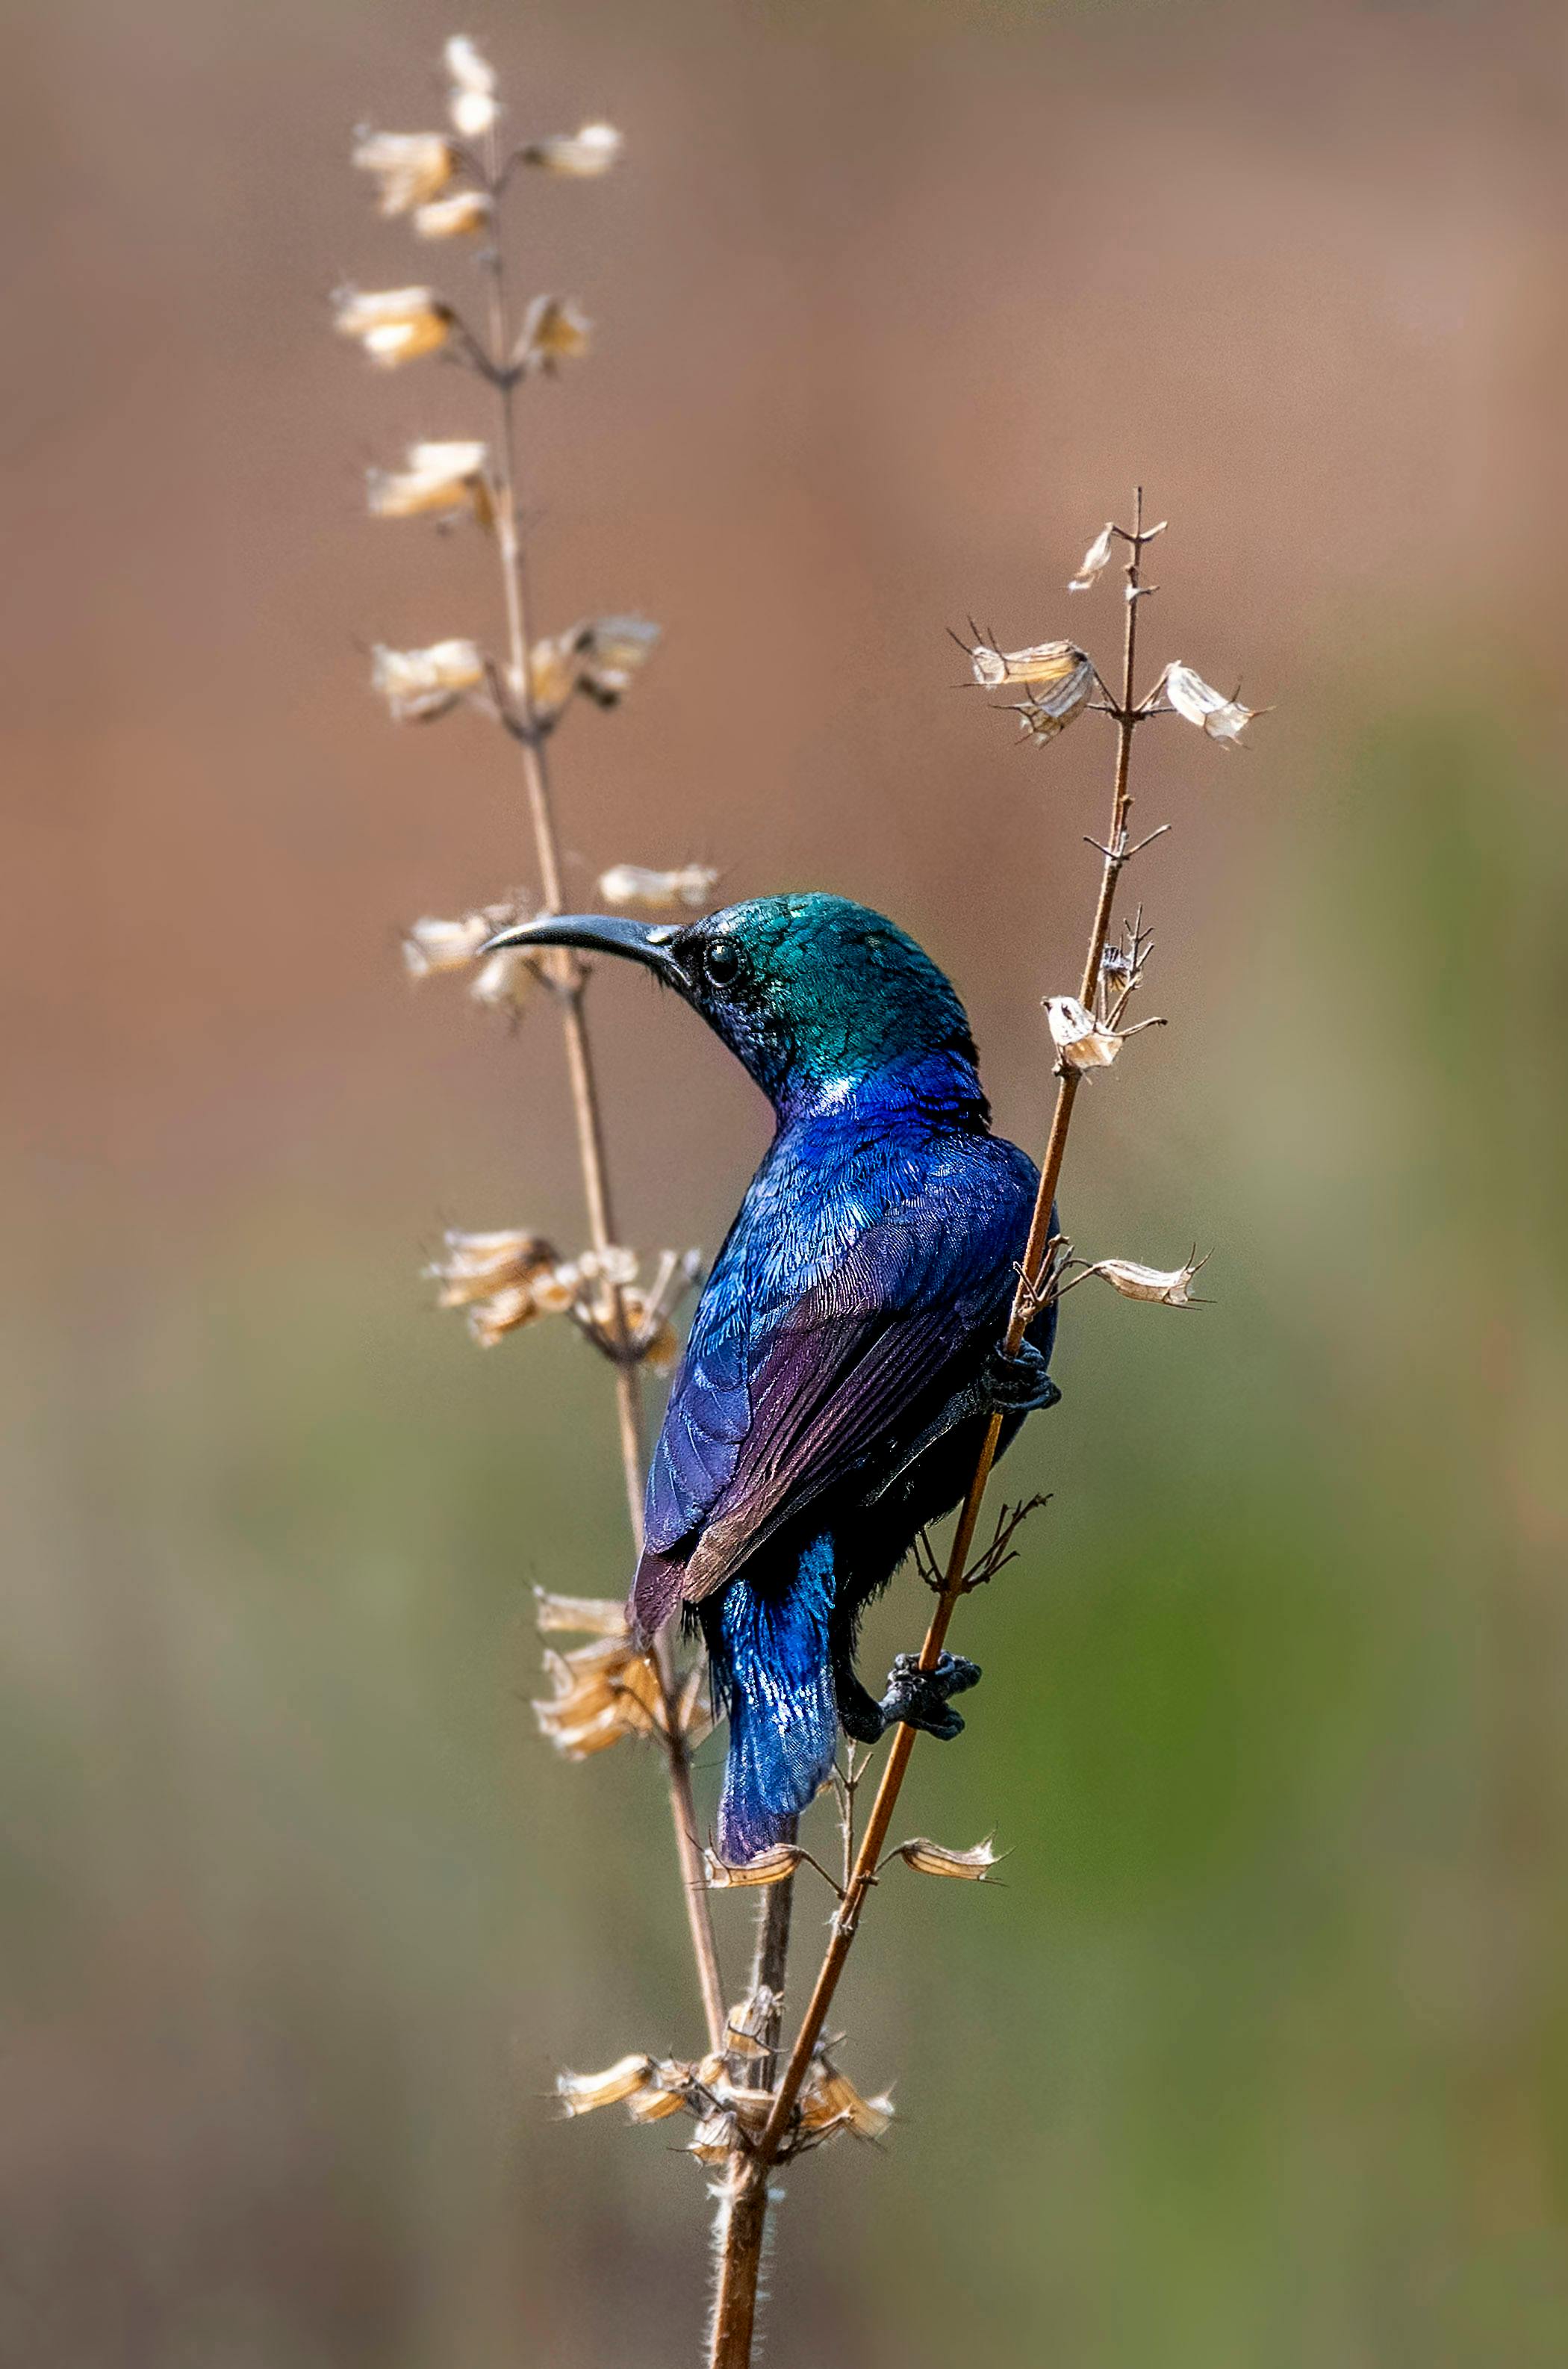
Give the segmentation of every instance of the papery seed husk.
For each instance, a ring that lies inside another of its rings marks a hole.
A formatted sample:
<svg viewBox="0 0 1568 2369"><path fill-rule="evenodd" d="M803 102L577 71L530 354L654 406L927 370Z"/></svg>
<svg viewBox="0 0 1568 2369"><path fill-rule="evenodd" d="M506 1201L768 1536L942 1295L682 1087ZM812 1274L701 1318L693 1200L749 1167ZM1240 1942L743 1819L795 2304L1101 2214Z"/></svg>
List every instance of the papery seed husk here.
<svg viewBox="0 0 1568 2369"><path fill-rule="evenodd" d="M1200 1304L1189 1296L1188 1286L1207 1260L1196 1260L1174 1271L1161 1271L1131 1261L1112 1259L1094 1263L1088 1271L1107 1280L1124 1297L1181 1308Z"/></svg>
<svg viewBox="0 0 1568 2369"><path fill-rule="evenodd" d="M990 1838L967 1849L955 1850L939 1845L926 1837L916 1837L898 1847L898 1854L912 1870L928 1874L970 1881L984 1881L996 1863L996 1856Z"/></svg>
<svg viewBox="0 0 1568 2369"><path fill-rule="evenodd" d="M795 1871L804 1860L804 1851L796 1846L779 1843L748 1862L737 1865L725 1862L710 1850L704 1854L709 1886L717 1889L762 1887L781 1883Z"/></svg>
<svg viewBox="0 0 1568 2369"><path fill-rule="evenodd" d="M1116 531L1114 523L1108 521L1086 551L1078 574L1069 584L1069 591L1079 591L1090 588L1109 563L1115 547Z"/></svg>
<svg viewBox="0 0 1568 2369"><path fill-rule="evenodd" d="M1225 743L1235 743L1245 726L1258 713L1218 691L1184 662L1173 661L1166 668L1162 681L1166 696L1173 709L1186 720L1201 727L1207 736Z"/></svg>
<svg viewBox="0 0 1568 2369"><path fill-rule="evenodd" d="M574 134L555 135L528 143L521 151L522 160L529 165L569 178L598 177L612 169L623 144L622 134L608 123L594 122L583 126Z"/></svg>
<svg viewBox="0 0 1568 2369"><path fill-rule="evenodd" d="M483 54L470 34L459 33L449 36L443 46L442 60L447 73L457 88L492 96L498 88L498 78L496 70Z"/></svg>
<svg viewBox="0 0 1568 2369"><path fill-rule="evenodd" d="M524 949L504 946L489 956L469 990L471 999L486 1007L518 1014L539 981L539 971Z"/></svg>
<svg viewBox="0 0 1568 2369"><path fill-rule="evenodd" d="M1013 706L1021 718L1021 728L1036 745L1042 745L1057 737L1087 705L1096 681L1093 662L1081 654L1079 661L1069 673L1045 688L1033 691L1027 698Z"/></svg>
<svg viewBox="0 0 1568 2369"><path fill-rule="evenodd" d="M631 864L613 865L600 876L597 886L600 896L610 905L640 907L649 910L660 910L677 903L697 910L706 903L719 876L715 869L695 864L665 871Z"/></svg>
<svg viewBox="0 0 1568 2369"><path fill-rule="evenodd" d="M395 218L435 198L451 179L457 165L450 143L442 134L366 132L358 137L350 160L355 168L367 171L379 182L378 203L382 215Z"/></svg>
<svg viewBox="0 0 1568 2369"><path fill-rule="evenodd" d="M485 1348L496 1345L504 1336L533 1321L541 1311L528 1286L511 1286L468 1307L467 1326L475 1344Z"/></svg>
<svg viewBox="0 0 1568 2369"><path fill-rule="evenodd" d="M647 2123L694 2110L680 2089L665 2088L661 2085L643 2089L627 2102L630 2120L639 2124Z"/></svg>
<svg viewBox="0 0 1568 2369"><path fill-rule="evenodd" d="M1011 652L1001 652L981 644L970 653L976 681L988 689L1012 685L1056 684L1073 681L1080 668L1090 664L1084 653L1070 641L1059 640Z"/></svg>
<svg viewBox="0 0 1568 2369"><path fill-rule="evenodd" d="M492 932L492 925L484 914L475 914L449 920L425 915L408 925L402 937L402 949L406 967L412 978L418 979L467 967Z"/></svg>
<svg viewBox="0 0 1568 2369"><path fill-rule="evenodd" d="M492 201L485 192L470 189L418 205L411 217L416 235L429 241L479 235L489 227L493 214Z"/></svg>
<svg viewBox="0 0 1568 2369"><path fill-rule="evenodd" d="M1123 1039L1114 1032L1103 1030L1077 997L1060 996L1046 1000L1049 1029L1064 1061L1073 1068L1109 1067L1119 1053Z"/></svg>
<svg viewBox="0 0 1568 2369"><path fill-rule="evenodd" d="M816 2058L801 2094L799 2110L802 2124L807 2130L822 2129L839 2121L861 2138L876 2139L884 2135L895 2114L891 2100L885 2096L870 2100L862 2097L851 2081L826 2058Z"/></svg>
<svg viewBox="0 0 1568 2369"><path fill-rule="evenodd" d="M738 2135L734 2115L723 2113L708 2116L700 2122L687 2149L700 2161L711 2165L722 2163L736 2150Z"/></svg>
<svg viewBox="0 0 1568 2369"><path fill-rule="evenodd" d="M535 1587L535 1626L544 1633L578 1632L624 1642L629 1634L624 1603L618 1599L600 1599L559 1595Z"/></svg>
<svg viewBox="0 0 1568 2369"><path fill-rule="evenodd" d="M601 2073L587 2075L563 2073L557 2077L556 2090L565 2113L572 2117L627 2100L647 2086L654 2072L654 2061L647 2054L629 2054Z"/></svg>

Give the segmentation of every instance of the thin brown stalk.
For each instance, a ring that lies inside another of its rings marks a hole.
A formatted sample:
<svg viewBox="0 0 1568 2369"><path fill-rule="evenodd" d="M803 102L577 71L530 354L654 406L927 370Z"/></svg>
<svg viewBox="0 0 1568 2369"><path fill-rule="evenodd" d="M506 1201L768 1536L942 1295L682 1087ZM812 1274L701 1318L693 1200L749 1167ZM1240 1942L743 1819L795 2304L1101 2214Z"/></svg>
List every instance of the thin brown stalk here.
<svg viewBox="0 0 1568 2369"><path fill-rule="evenodd" d="M731 2158L709 2369L750 2369L759 2276L766 2232L770 2172L783 2144L880 1865L917 1732L902 1723L896 1731L818 1973L764 2129L747 2156ZM1130 761L1135 729L1143 717L1136 703L1135 672L1144 544L1142 488L1137 488L1130 532L1120 699L1112 711L1116 728L1112 813L1082 982L1081 1001L1092 1010L1118 881L1129 857ZM1039 1184L1005 1338L1006 1352L1016 1356L1036 1307L1052 1237L1052 1215L1081 1073L1065 1061L1059 1064L1057 1093ZM934 1669L965 1585L983 1500L999 1446L1003 1416L990 1418L957 1523L941 1589L919 1657L921 1669Z"/></svg>
<svg viewBox="0 0 1568 2369"><path fill-rule="evenodd" d="M525 553L519 512L514 410L515 379L510 361L504 259L498 227L485 259L487 283L488 377L496 392L497 419L492 457L493 492L507 632L507 681L513 707L544 910L564 910L559 843L553 806L544 726L532 701ZM725 2003L696 1822L689 1754L681 1725L673 1650L666 1636L650 1656L659 1688L669 1795L686 1913L710 2050L722 2046ZM602 1257L617 1240L596 1069L585 1001L589 969L575 955L564 951L554 959L552 981L561 1016L580 1172L591 1246ZM635 1551L641 1551L644 1485L640 1382L622 1292L612 1286L613 1371L619 1446L629 1524ZM498 196L503 173L491 133L487 177L492 195Z"/></svg>

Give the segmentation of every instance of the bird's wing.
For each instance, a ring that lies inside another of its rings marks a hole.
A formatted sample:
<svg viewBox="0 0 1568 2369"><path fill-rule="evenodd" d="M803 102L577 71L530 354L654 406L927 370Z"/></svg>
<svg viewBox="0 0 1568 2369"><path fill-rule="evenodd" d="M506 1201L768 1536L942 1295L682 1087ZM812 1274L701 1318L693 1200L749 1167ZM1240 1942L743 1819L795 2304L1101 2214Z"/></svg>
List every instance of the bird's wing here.
<svg viewBox="0 0 1568 2369"><path fill-rule="evenodd" d="M876 1449L926 1394L945 1394L947 1368L1005 1309L1026 1221L1031 1183L1027 1162L979 1155L960 1162L961 1173L864 1227L783 1305L758 1307L738 1291L725 1296L713 1322L697 1327L669 1408L650 1484L647 1548L633 1595L641 1625L654 1627L681 1600L697 1602L725 1584L757 1546Z"/></svg>

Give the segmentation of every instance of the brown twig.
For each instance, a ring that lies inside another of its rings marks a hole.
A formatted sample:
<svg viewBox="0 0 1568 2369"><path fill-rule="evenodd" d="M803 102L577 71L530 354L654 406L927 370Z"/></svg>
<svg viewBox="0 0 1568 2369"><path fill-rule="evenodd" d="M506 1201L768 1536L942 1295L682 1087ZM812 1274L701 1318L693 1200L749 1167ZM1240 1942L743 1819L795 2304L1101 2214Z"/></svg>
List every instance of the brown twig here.
<svg viewBox="0 0 1568 2369"><path fill-rule="evenodd" d="M747 2155L731 2157L709 2369L750 2369L759 2275L766 2228L770 2171L788 2136L791 2121L876 1875L915 1741L915 1730L901 1723L895 1734L818 1973L764 2128ZM1116 727L1112 813L1079 999L1093 1010L1118 880L1132 853L1127 828L1132 806L1129 780L1133 738L1144 713L1134 699L1139 608L1150 589L1141 583L1141 554L1153 534L1143 531L1142 487L1135 490L1133 526L1119 532L1128 547L1121 690L1111 710ZM1004 1343L1006 1353L1016 1356L1035 1310L1052 1239L1055 1198L1081 1076L1066 1059L1059 1061L1057 1093L1040 1180ZM1000 1411L990 1418L949 1552L944 1578L918 1660L921 1670L933 1670L965 1586L984 1494L996 1456L1003 1420Z"/></svg>
<svg viewBox="0 0 1568 2369"><path fill-rule="evenodd" d="M564 910L561 864L546 753L547 729L534 704L531 680L526 557L519 519L514 408L518 374L509 367L510 338L499 223L483 259L487 283L487 367L481 372L495 390L496 409L492 487L507 634L508 727L519 744L544 908L553 913ZM726 2008L699 1843L689 1755L680 1719L673 1648L666 1635L657 1642L650 1656L659 1689L670 1806L689 1928L710 2049L722 2046ZM589 969L575 955L564 952L553 958L552 979L561 1017L584 1198L592 1249L602 1258L616 1241L600 1093L585 1002ZM614 1383L619 1446L629 1524L635 1551L641 1551L643 1500L641 1387L623 1292L612 1285ZM507 174L490 132L482 178L489 195L498 200Z"/></svg>

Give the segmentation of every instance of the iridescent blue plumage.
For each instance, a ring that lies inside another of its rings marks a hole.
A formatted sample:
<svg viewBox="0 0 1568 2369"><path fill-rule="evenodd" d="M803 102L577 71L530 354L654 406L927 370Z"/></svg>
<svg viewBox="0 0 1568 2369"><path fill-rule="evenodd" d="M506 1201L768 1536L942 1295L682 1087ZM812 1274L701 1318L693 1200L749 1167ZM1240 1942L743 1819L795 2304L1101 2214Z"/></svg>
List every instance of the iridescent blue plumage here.
<svg viewBox="0 0 1568 2369"><path fill-rule="evenodd" d="M635 1624L649 1636L680 1609L701 1622L731 1727L717 1842L725 1858L740 1862L784 1837L832 1768L839 1726L870 1738L896 1717L949 1734L961 1724L944 1700L979 1674L953 1662L935 1684L899 1677L878 1703L854 1676L853 1647L860 1614L909 1551L917 1532L961 1496L992 1406L1011 1407L1003 1444L1029 1406L1048 1403L1049 1316L1037 1320L1021 1366L997 1359L1037 1181L1028 1156L992 1133L966 1016L949 983L911 940L878 916L838 898L806 896L755 900L677 931L579 918L531 924L509 942L569 944L630 954L652 967L708 1020L774 1102L778 1128L706 1282L649 1468L645 1548L631 1594Z"/></svg>

